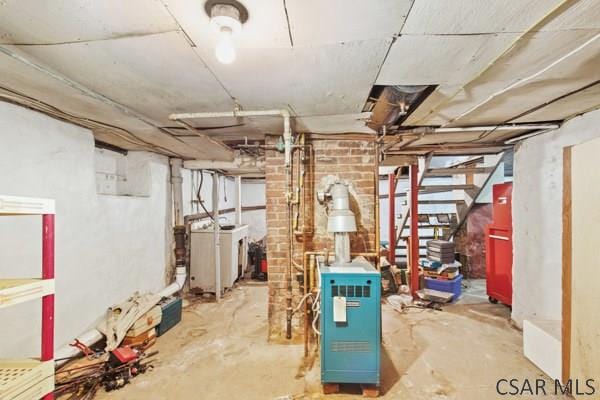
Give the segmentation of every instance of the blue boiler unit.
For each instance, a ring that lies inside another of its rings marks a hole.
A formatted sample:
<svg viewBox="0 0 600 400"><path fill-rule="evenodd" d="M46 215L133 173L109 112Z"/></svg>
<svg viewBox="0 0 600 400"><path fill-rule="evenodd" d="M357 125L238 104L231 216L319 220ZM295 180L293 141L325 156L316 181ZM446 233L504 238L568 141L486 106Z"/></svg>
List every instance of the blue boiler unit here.
<svg viewBox="0 0 600 400"><path fill-rule="evenodd" d="M320 318L321 340L321 383L343 383L380 384L381 309L380 298L381 274L366 260L357 258L349 262L340 262L327 266L321 266L320 271L321 297L321 314Z"/></svg>

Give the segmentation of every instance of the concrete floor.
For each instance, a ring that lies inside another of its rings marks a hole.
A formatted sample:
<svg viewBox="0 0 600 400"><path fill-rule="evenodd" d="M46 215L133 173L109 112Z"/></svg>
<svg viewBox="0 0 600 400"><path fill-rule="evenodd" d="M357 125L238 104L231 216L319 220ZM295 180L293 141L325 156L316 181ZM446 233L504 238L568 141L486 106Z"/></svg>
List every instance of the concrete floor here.
<svg viewBox="0 0 600 400"><path fill-rule="evenodd" d="M259 284L247 284L234 289L219 304L194 302L185 308L182 322L158 340L153 349L160 350L154 370L136 378L127 387L115 392L98 394L97 399L131 400L215 399L358 399L363 398L355 386L342 387L343 394L321 396L318 360L311 370L303 372L302 345L279 345L267 343L267 287ZM446 306L443 311L412 309L400 313L387 304L383 304L382 399L474 399L507 398L496 395L496 383L500 378L537 379L545 376L522 355L521 333L510 326L508 308L487 303L480 282L475 282L463 297L462 304Z"/></svg>

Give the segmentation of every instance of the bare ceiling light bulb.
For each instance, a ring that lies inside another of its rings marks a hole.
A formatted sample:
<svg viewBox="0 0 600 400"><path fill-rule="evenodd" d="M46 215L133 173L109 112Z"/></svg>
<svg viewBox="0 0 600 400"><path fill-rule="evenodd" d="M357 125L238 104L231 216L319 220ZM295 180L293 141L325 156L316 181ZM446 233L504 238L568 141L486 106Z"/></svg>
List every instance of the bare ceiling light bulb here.
<svg viewBox="0 0 600 400"><path fill-rule="evenodd" d="M233 41L233 37L241 31L242 24L247 18L247 12L239 2L228 0L220 0L224 2L207 2L206 6L207 12L210 16L210 23L218 34L219 38L215 48L215 55L218 61L224 64L230 64L237 58Z"/></svg>
<svg viewBox="0 0 600 400"><path fill-rule="evenodd" d="M218 61L224 64L229 64L235 61L236 55L234 46L232 38L232 30L226 27L222 27L220 31L220 37L216 45L215 50L215 55Z"/></svg>

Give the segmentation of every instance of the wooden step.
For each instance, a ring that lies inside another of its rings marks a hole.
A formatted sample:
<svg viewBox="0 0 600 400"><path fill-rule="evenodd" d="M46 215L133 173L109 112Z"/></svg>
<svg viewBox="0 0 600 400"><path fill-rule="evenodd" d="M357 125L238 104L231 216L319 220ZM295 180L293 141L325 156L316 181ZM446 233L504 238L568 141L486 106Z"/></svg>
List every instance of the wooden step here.
<svg viewBox="0 0 600 400"><path fill-rule="evenodd" d="M422 240L427 240L434 239L434 236L430 235L425 236L423 235L419 235L419 239ZM402 242L407 240L409 236L407 235L405 236L401 236L403 237L398 238L398 243Z"/></svg>
<svg viewBox="0 0 600 400"><path fill-rule="evenodd" d="M419 212L418 216L429 216L446 215L452 215L457 214L454 212Z"/></svg>
<svg viewBox="0 0 600 400"><path fill-rule="evenodd" d="M448 200L423 200L419 199L419 202L418 200L419 205L433 205L454 204L459 205L463 204L466 204L465 200L452 199Z"/></svg>
<svg viewBox="0 0 600 400"><path fill-rule="evenodd" d="M449 224L420 224L419 223L418 228L448 228L452 226ZM408 223L403 230L407 230L411 227L410 226Z"/></svg>
<svg viewBox="0 0 600 400"><path fill-rule="evenodd" d="M475 158L464 161L459 162L449 166L450 167L455 167L466 166L470 167L480 163L484 162L484 156L480 156Z"/></svg>
<svg viewBox="0 0 600 400"><path fill-rule="evenodd" d="M420 187L420 193L429 193L444 192L456 190L475 190L479 188L475 185L471 184L449 184L447 185L424 185Z"/></svg>
<svg viewBox="0 0 600 400"><path fill-rule="evenodd" d="M445 216L449 216L456 215L456 213L452 212L440 212L428 213L424 213L420 212L418 215L420 216L435 217L442 215Z"/></svg>
<svg viewBox="0 0 600 400"><path fill-rule="evenodd" d="M406 242L399 242L403 244L399 245L398 246L397 244L396 249L405 249L407 247ZM425 249L427 248L426 245L420 245L419 248L421 249Z"/></svg>
<svg viewBox="0 0 600 400"><path fill-rule="evenodd" d="M465 167L463 168L433 168L426 171L426 176L433 177L439 177L456 175L469 174L491 173L494 168L492 167Z"/></svg>
<svg viewBox="0 0 600 400"><path fill-rule="evenodd" d="M468 189L463 189L460 187L453 187L456 186L469 186L473 189L478 189L477 185L425 185L420 187L419 196L434 193L439 193L448 192L452 190L470 190ZM464 200L425 200L419 199L419 203L427 204L427 202L432 202L428 204L451 204L455 202L464 202ZM395 198L405 198L403 206L406 206L406 202L407 192L399 192L395 194ZM380 194L378 199L388 199L390 195L386 194ZM424 190L423 187L427 187L429 189ZM441 201L441 203L437 203L435 202ZM447 188L452 187L454 188Z"/></svg>

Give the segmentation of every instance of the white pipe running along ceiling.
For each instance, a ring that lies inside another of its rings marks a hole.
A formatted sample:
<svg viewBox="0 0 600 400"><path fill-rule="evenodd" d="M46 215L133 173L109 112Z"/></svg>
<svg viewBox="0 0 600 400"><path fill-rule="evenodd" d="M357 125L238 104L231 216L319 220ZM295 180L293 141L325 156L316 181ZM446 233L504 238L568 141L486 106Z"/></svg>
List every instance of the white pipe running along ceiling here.
<svg viewBox="0 0 600 400"><path fill-rule="evenodd" d="M42 101L76 117L90 118L112 126L93 129L98 139L126 148L153 148L191 158L230 160L232 155L211 143L206 137L226 139L242 138L259 139L266 133L281 133L281 120L276 118L242 118L194 122L201 130L199 137L180 129L170 129L169 113L230 111L238 104L244 109L288 108L296 118L296 129L318 133L372 132L363 124L368 116L361 112L373 84L406 85L430 84L439 86L404 124L459 126L502 123L518 116L517 122L555 121L598 106L597 86L566 96L600 78L599 39L521 85L515 83L540 71L600 33L600 3L596 0L384 0L373 1L351 0L243 0L251 16L236 41L237 59L232 65L219 64L214 57L215 34L210 28L202 0L59 1L9 0L0 4L0 45L58 73L156 123L149 125L0 53L0 86ZM555 99L552 104L523 117L519 114Z"/></svg>

